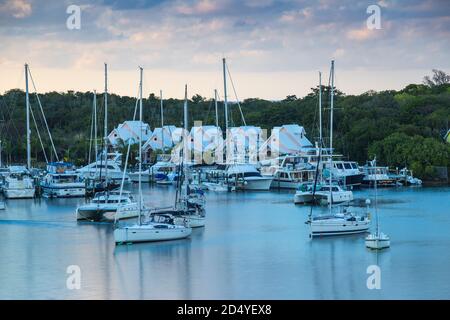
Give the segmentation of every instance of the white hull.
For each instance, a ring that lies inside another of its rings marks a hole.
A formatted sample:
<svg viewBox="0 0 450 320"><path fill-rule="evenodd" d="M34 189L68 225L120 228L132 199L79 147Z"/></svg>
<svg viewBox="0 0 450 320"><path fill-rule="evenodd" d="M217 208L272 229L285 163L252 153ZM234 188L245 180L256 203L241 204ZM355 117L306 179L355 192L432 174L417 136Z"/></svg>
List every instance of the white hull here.
<svg viewBox="0 0 450 320"><path fill-rule="evenodd" d="M153 224L148 225L144 225L138 226L138 225L120 228L114 230L114 235L115 243L145 242L164 241L170 240L174 240L186 238L190 236L192 232L191 228L182 227L178 226L172 226L164 228L155 228Z"/></svg>
<svg viewBox="0 0 450 320"><path fill-rule="evenodd" d="M144 183L149 183L150 181L150 177L149 172L148 170L141 173L141 182ZM136 183L140 182L139 181L139 172L133 172L128 174L131 181L131 182Z"/></svg>
<svg viewBox="0 0 450 320"><path fill-rule="evenodd" d="M4 191L5 198L10 199L19 199L34 198L35 194L35 188L15 189L9 189L5 188Z"/></svg>
<svg viewBox="0 0 450 320"><path fill-rule="evenodd" d="M353 195L352 191L341 191L337 192L332 192L332 197L334 205L335 204L353 201ZM327 192L322 192L324 191L320 192L316 192L315 196L320 202L320 200L324 200L328 205L330 202L330 194Z"/></svg>
<svg viewBox="0 0 450 320"><path fill-rule="evenodd" d="M77 220L98 221L107 221L111 222L115 220L129 219L138 217L139 211L137 204L134 207L128 206L125 208L118 209L118 207L109 205L108 206L86 205L81 207L77 209L76 214Z"/></svg>
<svg viewBox="0 0 450 320"><path fill-rule="evenodd" d="M341 235L352 234L363 233L367 232L370 226L370 220L366 219L363 221L346 221L339 219L327 219L323 220L315 220L311 222L311 236L328 236Z"/></svg>
<svg viewBox="0 0 450 320"><path fill-rule="evenodd" d="M84 197L86 192L85 193L85 188L84 184L77 187L52 186L42 186L44 196L51 197L63 198L78 197Z"/></svg>
<svg viewBox="0 0 450 320"><path fill-rule="evenodd" d="M271 188L279 188L288 189L292 189L296 190L299 186L301 183L302 182L291 181L281 180L277 180L275 179L272 181Z"/></svg>
<svg viewBox="0 0 450 320"><path fill-rule="evenodd" d="M294 203L296 204L300 204L309 203L313 202L313 198L314 200L312 193L308 192L297 192L294 196Z"/></svg>
<svg viewBox="0 0 450 320"><path fill-rule="evenodd" d="M242 186L238 186L243 190L266 191L270 190L270 188L273 178L269 177L256 177L254 178L245 178L245 182Z"/></svg>
<svg viewBox="0 0 450 320"><path fill-rule="evenodd" d="M227 192L228 190L228 186L224 184L216 183L215 183L206 182L202 184L206 187L207 190L215 192Z"/></svg>
<svg viewBox="0 0 450 320"><path fill-rule="evenodd" d="M366 237L365 242L366 247L370 249L378 250L383 249L390 247L390 238L384 234L382 233L378 235L376 234L370 234L370 235Z"/></svg>
<svg viewBox="0 0 450 320"><path fill-rule="evenodd" d="M186 221L188 226L192 228L206 227L205 226L206 218L204 217L189 215L184 215L186 216L182 216Z"/></svg>

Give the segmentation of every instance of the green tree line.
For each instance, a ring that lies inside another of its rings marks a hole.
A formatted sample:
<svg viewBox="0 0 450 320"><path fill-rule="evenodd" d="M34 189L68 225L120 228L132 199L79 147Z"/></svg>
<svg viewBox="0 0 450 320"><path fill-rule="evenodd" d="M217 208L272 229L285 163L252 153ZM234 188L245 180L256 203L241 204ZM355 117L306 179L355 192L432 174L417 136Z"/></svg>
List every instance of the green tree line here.
<svg viewBox="0 0 450 320"><path fill-rule="evenodd" d="M334 120L334 145L338 153L361 164L376 155L379 163L395 167L411 167L417 175L423 178L432 178L435 173L432 166L450 166L450 145L445 143L443 138L449 127L450 113L450 78L444 73L434 69L434 77L426 77L423 84L411 84L398 91L392 90L377 92L371 91L358 95L348 95L336 89ZM93 92L48 92L39 96L59 157L72 161L78 165L86 163L88 159L92 116ZM275 126L295 123L304 126L310 141L318 141L318 88L312 88L309 94L301 98L291 95L280 101L271 101L255 98L243 100L241 106L247 124L270 130ZM26 157L25 96L24 90L12 89L0 96L0 132L3 160L12 163L23 163ZM108 98L108 132L120 123L133 118L136 98L111 94ZM189 120L191 125L196 121L215 125L215 112L214 101L196 94L189 101ZM164 120L166 125L182 126L183 116L183 100L165 99L164 104ZM160 126L160 102L154 93L143 100L144 119L152 128ZM43 141L48 159L55 160L52 154L49 140L34 92L30 97L33 113ZM37 136L34 121L31 120L33 163L46 161ZM328 137L329 99L329 87L323 87L323 136ZM236 104L230 104L229 126L243 125L240 112ZM103 136L103 94L97 94L98 116L98 136ZM223 103L219 103L219 122L224 130Z"/></svg>

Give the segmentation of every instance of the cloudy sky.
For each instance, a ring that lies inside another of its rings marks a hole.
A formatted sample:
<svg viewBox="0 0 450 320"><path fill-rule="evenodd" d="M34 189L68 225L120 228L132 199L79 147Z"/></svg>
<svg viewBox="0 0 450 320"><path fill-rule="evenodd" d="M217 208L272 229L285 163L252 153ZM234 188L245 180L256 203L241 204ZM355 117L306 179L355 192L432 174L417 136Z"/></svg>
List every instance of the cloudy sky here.
<svg viewBox="0 0 450 320"><path fill-rule="evenodd" d="M398 89L409 83L418 83L435 67L450 72L450 1L446 0L226 0L138 0L134 1L108 0L0 0L0 92L17 87L23 88L23 64L28 61L39 91L94 90L103 91L103 61L109 64L110 90L119 94L136 95L138 78L138 64L145 68L145 93L164 91L164 96L179 97L183 95L185 82L189 85L190 95L197 93L211 97L215 88L222 92L221 58L226 56L239 99L254 97L280 99L289 94L304 95L318 82L317 71L323 71L328 76L330 59L336 59L337 86L346 93L360 93L368 90ZM73 4L81 7L81 30L71 30L66 27L67 7ZM367 6L377 4L381 10L381 29L367 29Z"/></svg>

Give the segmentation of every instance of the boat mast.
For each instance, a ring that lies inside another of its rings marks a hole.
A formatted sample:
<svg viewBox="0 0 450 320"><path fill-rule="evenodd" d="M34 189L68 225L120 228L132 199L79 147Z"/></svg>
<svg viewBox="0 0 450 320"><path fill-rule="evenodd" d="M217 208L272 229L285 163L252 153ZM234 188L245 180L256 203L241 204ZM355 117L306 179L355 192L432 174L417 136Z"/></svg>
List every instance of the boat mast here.
<svg viewBox="0 0 450 320"><path fill-rule="evenodd" d="M215 105L215 113L216 121L216 125L217 129L219 127L218 116L218 110L217 95L217 89L214 90L215 98L214 97Z"/></svg>
<svg viewBox="0 0 450 320"><path fill-rule="evenodd" d="M319 143L322 143L322 76L320 71L319 73L319 128Z"/></svg>
<svg viewBox="0 0 450 320"><path fill-rule="evenodd" d="M95 158L95 162L97 162L98 153L97 136L97 97L96 90L94 90L94 98L93 102L94 106L94 142Z"/></svg>
<svg viewBox="0 0 450 320"><path fill-rule="evenodd" d="M333 162L332 158L333 154L333 122L334 100L334 60L332 60L331 63L331 88L330 109L330 148L329 169L329 191L330 195L329 208L331 212L332 201L333 203L332 194L332 168Z"/></svg>
<svg viewBox="0 0 450 320"><path fill-rule="evenodd" d="M139 204L139 218L138 216L139 225L141 225L141 221L142 201L142 183L141 179L142 173L142 131L143 117L142 102L143 96L142 92L143 82L142 84L143 78L143 69L144 68L140 67L140 75L139 96L139 107L140 127L139 148L139 192L138 198Z"/></svg>
<svg viewBox="0 0 450 320"><path fill-rule="evenodd" d="M375 177L375 181L374 185L375 191L375 206L376 224L376 236L379 237L379 229L378 212L377 194L377 183L376 174ZM377 164L376 163L376 155L374 159L375 173L377 169L376 168Z"/></svg>
<svg viewBox="0 0 450 320"><path fill-rule="evenodd" d="M31 141L30 120L30 110L29 97L28 76L29 73L28 68L28 64L25 64L25 74L26 94L26 126L27 134L26 132L27 142L27 169L30 170L31 168Z"/></svg>
<svg viewBox="0 0 450 320"><path fill-rule="evenodd" d="M225 131L227 135L228 127L228 107L227 94L227 90L226 71L226 60L227 59L223 58L223 72L224 90L224 100L225 118Z"/></svg>
<svg viewBox="0 0 450 320"><path fill-rule="evenodd" d="M161 89L160 91L160 105L161 121L162 139L162 148L163 152L165 150L164 137L164 122L163 105L163 94Z"/></svg>
<svg viewBox="0 0 450 320"><path fill-rule="evenodd" d="M105 180L107 190L108 188L108 177L107 173L108 167L108 158L107 153L108 145L107 147L108 125L107 127L108 119L108 100L107 98L108 94L108 90L107 65L108 64L104 63L104 76L105 80L104 99L104 104L105 108L104 113L105 113L104 118L104 145L105 165Z"/></svg>

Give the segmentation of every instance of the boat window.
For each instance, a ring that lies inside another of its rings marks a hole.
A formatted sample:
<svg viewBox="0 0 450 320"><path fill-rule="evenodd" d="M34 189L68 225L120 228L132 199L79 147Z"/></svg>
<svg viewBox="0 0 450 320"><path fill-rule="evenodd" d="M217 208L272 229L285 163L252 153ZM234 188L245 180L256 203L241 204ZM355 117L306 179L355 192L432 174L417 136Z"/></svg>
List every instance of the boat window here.
<svg viewBox="0 0 450 320"><path fill-rule="evenodd" d="M347 169L352 169L352 167L350 163L344 163L344 168Z"/></svg>
<svg viewBox="0 0 450 320"><path fill-rule="evenodd" d="M342 163L337 163L334 165L338 168L336 169L343 169L343 167Z"/></svg>
<svg viewBox="0 0 450 320"><path fill-rule="evenodd" d="M351 165L353 169L358 169L358 167L357 163L352 162Z"/></svg>

